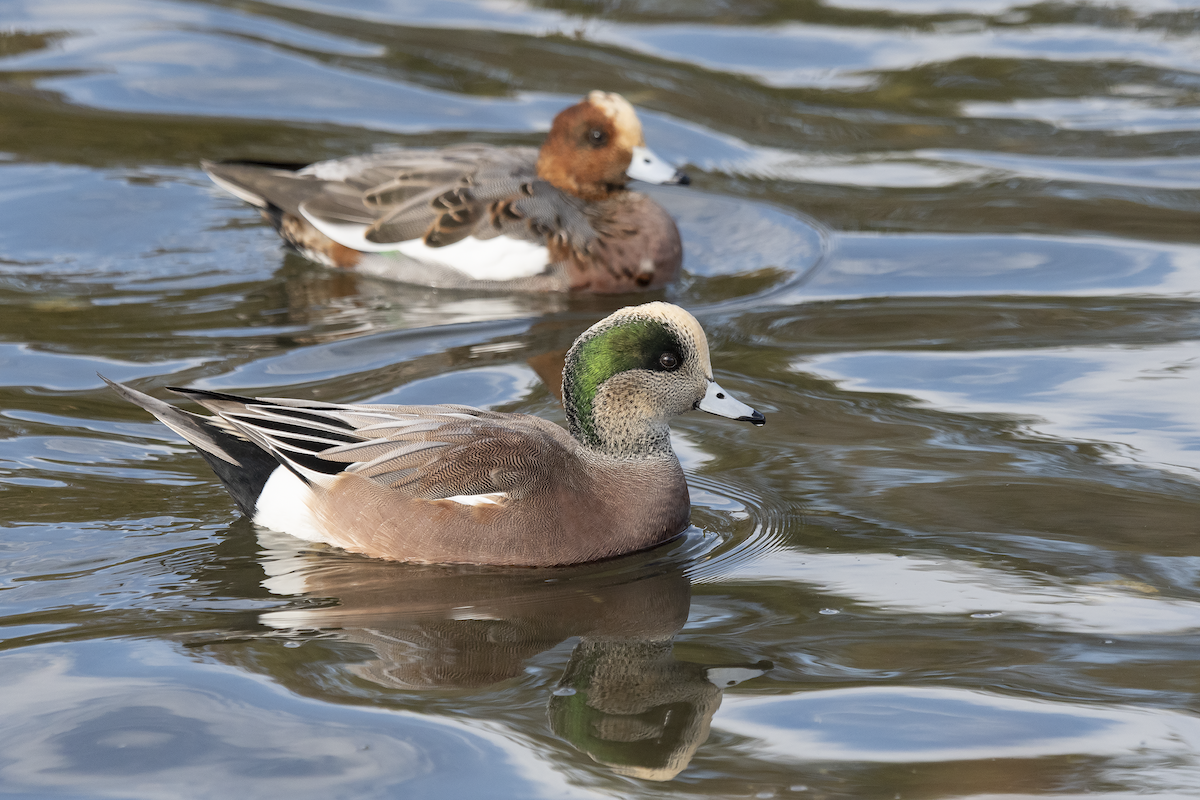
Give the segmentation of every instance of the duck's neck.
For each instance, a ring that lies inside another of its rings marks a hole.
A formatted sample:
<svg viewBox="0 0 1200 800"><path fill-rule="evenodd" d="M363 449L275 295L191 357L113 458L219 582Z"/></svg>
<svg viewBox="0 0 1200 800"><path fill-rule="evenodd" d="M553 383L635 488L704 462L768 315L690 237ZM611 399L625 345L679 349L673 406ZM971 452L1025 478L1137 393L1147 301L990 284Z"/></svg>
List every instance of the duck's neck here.
<svg viewBox="0 0 1200 800"><path fill-rule="evenodd" d="M574 426L570 432L589 449L613 458L627 459L666 458L675 458L671 443L669 426L664 422L649 422L631 425L623 421L596 415L586 429L592 431L589 437L581 425L578 433Z"/></svg>
<svg viewBox="0 0 1200 800"><path fill-rule="evenodd" d="M643 397L622 392L610 391L607 386L597 387L587 385L586 376L568 369L564 374L563 397L570 432L575 439L590 450L615 458L674 458L669 427L665 419L651 413Z"/></svg>
<svg viewBox="0 0 1200 800"><path fill-rule="evenodd" d="M539 178L546 181L558 189L588 202L597 202L605 200L625 190L625 184L582 180L568 164L543 148L539 155L536 170Z"/></svg>

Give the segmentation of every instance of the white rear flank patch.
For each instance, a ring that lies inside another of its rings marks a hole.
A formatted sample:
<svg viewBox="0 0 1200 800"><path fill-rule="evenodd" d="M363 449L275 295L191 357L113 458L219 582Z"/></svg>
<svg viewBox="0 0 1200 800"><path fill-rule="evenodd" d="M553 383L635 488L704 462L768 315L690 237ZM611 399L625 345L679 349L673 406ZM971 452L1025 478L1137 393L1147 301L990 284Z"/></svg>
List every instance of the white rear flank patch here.
<svg viewBox="0 0 1200 800"><path fill-rule="evenodd" d="M276 468L267 481L257 501L253 520L256 524L309 541L322 542L326 540L310 510L308 502L312 494L311 489L286 467L281 466Z"/></svg>
<svg viewBox="0 0 1200 800"><path fill-rule="evenodd" d="M370 226L362 223L348 223L334 222L310 215L302 204L299 210L316 229L339 244L357 251L383 253L398 252L419 262L440 264L460 272L474 280L510 280L538 275L544 271L549 262L549 252L545 245L504 236L498 236L484 240L469 237L449 245L434 248L417 239L400 242L379 243L366 240L365 235Z"/></svg>
<svg viewBox="0 0 1200 800"><path fill-rule="evenodd" d="M442 499L448 500L465 505L499 505L508 498L507 492L497 492L495 493L472 495L460 495L443 498Z"/></svg>

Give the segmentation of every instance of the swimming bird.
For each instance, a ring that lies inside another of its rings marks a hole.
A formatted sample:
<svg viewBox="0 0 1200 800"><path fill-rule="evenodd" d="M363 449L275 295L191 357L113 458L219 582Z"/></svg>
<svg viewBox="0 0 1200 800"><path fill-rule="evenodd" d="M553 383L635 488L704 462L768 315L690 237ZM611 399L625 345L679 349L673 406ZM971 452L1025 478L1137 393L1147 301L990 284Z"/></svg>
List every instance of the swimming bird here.
<svg viewBox="0 0 1200 800"><path fill-rule="evenodd" d="M250 398L200 389L176 389L216 415L196 415L117 383L108 382L122 397L144 408L194 446L216 472L243 513L265 527L375 557L411 562L546 566L590 562L651 547L679 535L689 524L690 502L684 474L671 445L668 420L693 408L762 426L765 416L728 394L714 381L705 333L694 317L678 306L657 302L620 309L583 332L567 353L563 374L563 399L569 430L532 415L493 412L460 405L348 405L296 399Z"/></svg>
<svg viewBox="0 0 1200 800"><path fill-rule="evenodd" d="M687 177L646 148L642 127L632 105L619 94L593 91L585 99L557 114L541 148L464 145L438 149L406 148L315 163L296 170L251 162L201 163L215 183L258 208L287 242L313 261L389 279L428 286L533 291L624 292L662 287L679 273L683 245L671 215L651 198L627 188L629 179L661 184L688 183Z"/></svg>

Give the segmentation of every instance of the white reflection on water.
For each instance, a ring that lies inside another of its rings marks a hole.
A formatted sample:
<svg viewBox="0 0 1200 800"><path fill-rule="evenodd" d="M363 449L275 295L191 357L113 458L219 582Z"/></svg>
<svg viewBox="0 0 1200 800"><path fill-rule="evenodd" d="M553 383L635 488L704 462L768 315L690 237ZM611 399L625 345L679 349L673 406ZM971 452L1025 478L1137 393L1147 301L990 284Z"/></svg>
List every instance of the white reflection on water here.
<svg viewBox="0 0 1200 800"><path fill-rule="evenodd" d="M572 33L578 22L578 18L558 11L539 8L514 0L357 0L352 5L336 0L282 0L270 4L277 7L308 10L344 18L398 25L418 25L424 27L502 31L514 33L539 34L559 32Z"/></svg>
<svg viewBox="0 0 1200 800"><path fill-rule="evenodd" d="M917 151L915 155L938 161L953 162L985 168L1009 175L1018 175L1039 180L1052 180L1167 189L1200 189L1200 159L1193 157L1171 158L1066 158L1025 154L993 153L967 150L941 151Z"/></svg>
<svg viewBox="0 0 1200 800"><path fill-rule="evenodd" d="M961 689L902 687L866 687L809 692L776 697L728 696L712 727L757 739L757 746L774 758L792 761L924 762L1038 757L1075 754L1114 756L1153 752L1156 758L1182 757L1194 763L1200 747L1200 719L1179 712L1020 699Z"/></svg>
<svg viewBox="0 0 1200 800"><path fill-rule="evenodd" d="M0 731L0 784L5 792L145 798L180 797L277 797L306 798L400 796L489 797L497 785L519 796L556 798L597 796L567 782L521 734L496 723L480 724L449 718L359 706L343 706L300 697L263 678L181 656L166 642L108 641L72 647L28 648L1 656L0 714L7 723Z"/></svg>
<svg viewBox="0 0 1200 800"><path fill-rule="evenodd" d="M150 32L135 37L146 41L99 41L93 54L76 54L76 65L104 69L82 76L45 79L38 84L47 90L60 91L78 104L127 111L330 122L369 129L405 132L436 130L547 130L555 113L568 104L553 96L529 94L506 100L466 99L457 94L337 68L285 51L276 51L246 40L206 37L190 32Z"/></svg>
<svg viewBox="0 0 1200 800"><path fill-rule="evenodd" d="M960 160L917 157L905 152L843 155L827 154L807 154L766 147L746 147L743 158L716 163L721 171L764 178L850 186L901 188L935 188L982 180L993 170L965 164Z"/></svg>
<svg viewBox="0 0 1200 800"><path fill-rule="evenodd" d="M23 26L47 31L68 23L77 32L50 47L3 60L8 69L82 72L40 79L39 86L61 92L78 104L132 111L335 122L371 129L413 133L434 130L545 130L554 114L575 97L523 91L504 98L469 97L315 58L314 53L377 59L387 54L382 47L252 15L166 3L46 4L21 6L12 15ZM1111 32L1052 26L1050 33L1004 30L949 35L800 25L762 27L633 25L588 21L587 37L683 62L700 61L715 70L748 72L768 84L861 85L875 81L868 70L896 69L990 51L997 57L1048 53L1064 59L1102 59L1115 52L1140 54L1153 63L1165 45L1158 32ZM819 154L756 146L719 133L666 118L647 119L651 138L671 161L686 160L705 169L775 179L859 186L932 188L980 180L1012 164L963 154L942 158L936 153ZM1016 100L1010 103L966 103L962 111L969 116L1037 118L1065 127L1122 130L1171 130L1195 127L1196 113L1182 98L1162 98L1163 89L1148 87L1156 96ZM295 4L342 16L385 19L396 24L479 27L498 20L531 35L574 24L568 15L490 4L457 4L475 16L450 15L427 4L378 5L372 10L323 7L319 4ZM1018 173L1054 177L1071 167L1026 158ZM1198 48L1172 39L1170 58L1174 65ZM1176 174L1167 179L1173 188L1189 182ZM1136 177L1117 182L1141 186Z"/></svg>
<svg viewBox="0 0 1200 800"><path fill-rule="evenodd" d="M1 61L7 70L79 71L83 74L43 79L38 86L62 93L77 104L128 111L334 122L390 131L547 129L554 114L566 105L559 96L529 93L508 99L472 98L340 67L313 58L308 51L374 58L385 54L384 48L345 37L334 37L259 16L173 3L77 3L36 1L6 9L6 23L31 31L73 30L73 34L56 41L54 48L34 50ZM264 46L263 38L287 47Z"/></svg>
<svg viewBox="0 0 1200 800"><path fill-rule="evenodd" d="M480 324L457 327L450 325L413 330L390 330L350 339L297 348L277 356L263 358L237 367L224 374L197 380L192 383L195 388L229 390L289 384L338 376L343 378L354 373L369 373L424 356L443 353L454 348L474 346L493 337L515 337L529 328L530 322L521 320L500 321L488 326L488 320ZM494 306L482 306L472 311L480 313L482 308L491 308L501 315L508 306L500 301ZM452 308L448 315L456 313Z"/></svg>
<svg viewBox="0 0 1200 800"><path fill-rule="evenodd" d="M1174 69L1199 66L1197 36L1178 35L1167 37L1159 30L1105 29L1074 25L1051 25L988 29L976 24L976 30L962 32L945 28L926 33L909 29L853 28L793 23L760 28L688 24L656 25L592 25L587 28L588 37L659 57L715 70L746 74L769 86L831 88L861 86L871 81L862 72L909 70L919 65L945 63L964 58L1040 58L1059 61L1125 61Z"/></svg>
<svg viewBox="0 0 1200 800"><path fill-rule="evenodd" d="M823 0L823 5L836 8L889 11L910 14L933 14L950 13L998 15L1010 9L1019 14L1024 14L1023 10L1031 5L1025 0ZM1145 14L1153 12L1192 9L1195 5L1194 0L1128 0L1124 3L1114 2L1079 2L1074 4L1081 7L1100 6L1113 10L1120 9L1137 14ZM1006 17L1004 21L1011 24L1014 20Z"/></svg>
<svg viewBox="0 0 1200 800"><path fill-rule="evenodd" d="M946 62L965 57L1021 57L1030 55L1059 60L1137 61L1173 67L1197 63L1195 38L1181 35L1166 37L1159 30L1106 29L1072 25L1047 25L987 29L982 20L926 33L905 26L892 29L861 27L854 28L794 23L765 26L742 26L722 24L627 24L532 8L528 3L484 2L473 3L375 2L349 9L331 2L284 2L276 5L317 10L333 15L402 25L503 30L534 35L579 32L584 38L714 70L746 74L770 86L860 87L874 80L864 72L875 70L906 70L921 64ZM963 12L981 14L1002 12L1013 6L1012 2L973 2ZM946 0L924 0L898 10L909 13L938 13Z"/></svg>
<svg viewBox="0 0 1200 800"><path fill-rule="evenodd" d="M1200 602L1156 597L1111 584L1077 585L1035 573L1010 572L953 559L873 553L840 553L798 550L772 552L770 558L725 564L718 581L801 582L872 608L893 613L966 616L983 612L1002 612L993 618L1002 622L1015 620L1046 629L1114 635L1165 634L1200 629Z"/></svg>
<svg viewBox="0 0 1200 800"><path fill-rule="evenodd" d="M1006 11L1027 6L1026 0L824 0L823 5L834 8L842 8L862 10L877 10L895 13L918 14L936 14L951 13L974 14L999 14Z"/></svg>
<svg viewBox="0 0 1200 800"><path fill-rule="evenodd" d="M894 234L856 234L839 236L837 249L814 276L791 292L776 293L771 300L782 305L814 299L896 296L962 296L1000 294L1021 296L1192 295L1200 294L1200 248L1100 237Z"/></svg>
<svg viewBox="0 0 1200 800"><path fill-rule="evenodd" d="M542 382L528 366L512 364L508 365L494 365L473 369L461 369L411 381L385 393L373 396L362 402L404 405L416 405L450 403L488 409L528 396Z"/></svg>
<svg viewBox="0 0 1200 800"><path fill-rule="evenodd" d="M348 56L377 56L385 54L384 48L265 17L231 13L194 4L167 2L160 0L35 0L22 3L5 3L5 15L7 24L23 29L34 27L49 29L70 19L72 31L87 33L68 40L44 56L53 57L80 52L87 54L89 48L85 43L95 37L106 38L114 34L127 34L133 31L156 31L170 26L191 27L209 24L221 32L244 35L291 47Z"/></svg>
<svg viewBox="0 0 1200 800"><path fill-rule="evenodd" d="M1148 133L1178 131L1192 131L1200 126L1200 110L1194 106L1175 107L1157 98L1145 99L1121 97L1079 97L1070 98L1023 99L1005 103L987 102L971 102L962 104L960 112L969 117L1028 119L1040 120L1064 129L1108 131L1119 133Z"/></svg>
<svg viewBox="0 0 1200 800"><path fill-rule="evenodd" d="M318 53L378 60L386 54L384 47L251 14L172 3L74 3L25 0L8 11L9 22L26 29L87 31L62 38L54 48L24 53L3 61L9 70L82 70L86 73L41 80L38 86L62 92L74 102L113 109L300 120L334 121L368 128L401 131L440 129L508 130L519 117L528 129L543 130L563 103L560 97L526 92L501 100L469 98L313 58ZM861 88L874 84L877 72L903 70L965 58L1038 58L1079 63L1117 61L1174 69L1200 69L1198 37L1149 29L1057 25L957 28L918 32L910 28L845 27L791 23L767 26L614 23L532 8L522 3L380 3L348 10L344 4L280 3L345 18L415 27L501 29L534 36L578 32L584 39L721 72L743 73L766 85ZM1121 130L1171 130L1195 126L1195 109L1166 107L1158 99L1097 97L1077 99L1019 99L1009 103L965 103L967 116L1038 118L1063 126Z"/></svg>
<svg viewBox="0 0 1200 800"><path fill-rule="evenodd" d="M119 382L128 381L148 376L179 372L200 367L207 363L208 359L202 358L179 359L140 363L95 356L83 356L41 351L29 344L0 344L0 387L12 386L57 391L78 391L102 387L104 382L96 375L98 371Z"/></svg>
<svg viewBox="0 0 1200 800"><path fill-rule="evenodd" d="M1200 342L1184 342L1136 347L1083 347L975 353L951 352L866 352L821 356L796 362L793 367L837 381L842 387L853 391L902 393L941 410L975 414L997 414L1023 419L1035 434L1103 443L1106 456L1114 461L1139 463L1192 475L1200 474Z"/></svg>

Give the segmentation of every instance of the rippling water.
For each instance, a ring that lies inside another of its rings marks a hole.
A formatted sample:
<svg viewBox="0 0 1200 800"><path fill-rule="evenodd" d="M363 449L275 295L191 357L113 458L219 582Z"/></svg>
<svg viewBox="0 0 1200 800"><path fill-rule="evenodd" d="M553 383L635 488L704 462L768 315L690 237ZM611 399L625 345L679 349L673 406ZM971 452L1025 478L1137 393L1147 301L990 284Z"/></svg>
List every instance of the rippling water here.
<svg viewBox="0 0 1200 800"><path fill-rule="evenodd" d="M1021 4L1005 0L829 0L825 2L355 2L211 2L16 0L0 2L0 628L0 794L66 797L818 797L823 798L1196 797L1200 784L1200 5L1182 0ZM551 388L562 351L580 330L631 298L493 296L415 289L327 271L286 253L253 211L215 188L197 168L200 157L304 162L395 144L537 144L554 113L594 87L622 92L638 106L652 148L690 171L694 185L653 191L681 222L687 276L660 296L692 309L709 331L718 380L769 415L763 430L690 414L674 427L693 493L693 529L656 551L582 569L517 571L401 566L308 546L241 520L201 459L169 431L103 388L97 371L156 393L177 384L349 402L458 402L564 419Z"/></svg>

